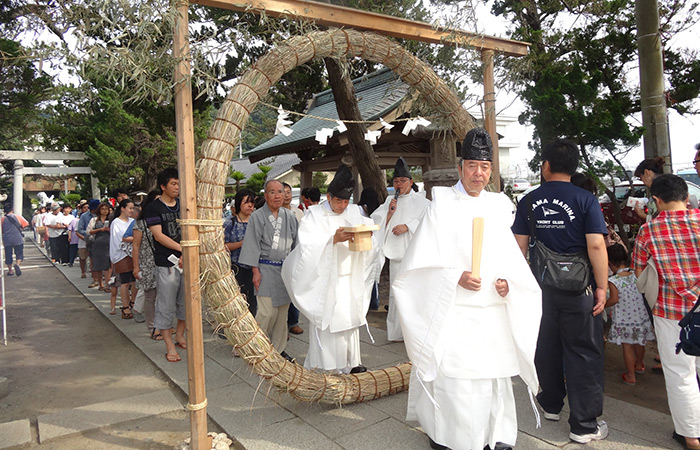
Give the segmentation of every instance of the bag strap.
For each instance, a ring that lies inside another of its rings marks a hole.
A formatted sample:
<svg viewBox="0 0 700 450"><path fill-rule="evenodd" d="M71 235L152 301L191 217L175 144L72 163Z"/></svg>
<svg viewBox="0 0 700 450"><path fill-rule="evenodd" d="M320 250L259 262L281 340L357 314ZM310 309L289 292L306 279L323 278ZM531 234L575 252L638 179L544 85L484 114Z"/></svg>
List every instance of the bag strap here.
<svg viewBox="0 0 700 450"><path fill-rule="evenodd" d="M691 321L693 314L695 314L700 313L700 310L697 309L700 307L700 296L694 305L678 323L681 328L682 328L689 324Z"/></svg>
<svg viewBox="0 0 700 450"><path fill-rule="evenodd" d="M533 205L532 192L527 195L528 202L527 200L528 216L528 222L530 234L529 233L530 239L530 247L534 246L536 239L534 219L534 214L532 206Z"/></svg>
<svg viewBox="0 0 700 450"><path fill-rule="evenodd" d="M12 215L7 214L6 217L20 232L21 234L22 230L22 229L17 218Z"/></svg>
<svg viewBox="0 0 700 450"><path fill-rule="evenodd" d="M155 249L153 241L152 242L153 237L147 224L145 220L145 219L142 218L140 219L144 227L144 231L142 232L149 244L151 248L153 254L155 254ZM149 235L151 236L149 239Z"/></svg>

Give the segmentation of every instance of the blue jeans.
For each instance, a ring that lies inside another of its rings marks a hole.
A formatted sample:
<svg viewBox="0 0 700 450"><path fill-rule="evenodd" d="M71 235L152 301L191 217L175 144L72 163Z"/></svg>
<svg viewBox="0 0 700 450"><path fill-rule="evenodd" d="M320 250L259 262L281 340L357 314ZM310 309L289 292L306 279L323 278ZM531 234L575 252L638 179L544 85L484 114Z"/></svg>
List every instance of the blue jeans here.
<svg viewBox="0 0 700 450"><path fill-rule="evenodd" d="M24 244L19 245L9 246L5 245L5 263L8 268L12 265L13 261L13 252L14 252L16 260L24 260L23 251Z"/></svg>
<svg viewBox="0 0 700 450"><path fill-rule="evenodd" d="M75 244L69 244L69 251L68 264L73 265L74 261L77 256L78 252L78 245L77 243Z"/></svg>
<svg viewBox="0 0 700 450"><path fill-rule="evenodd" d="M299 310L295 307L293 303L291 303L289 307L288 313L287 324L290 328L294 326L297 326L299 322Z"/></svg>

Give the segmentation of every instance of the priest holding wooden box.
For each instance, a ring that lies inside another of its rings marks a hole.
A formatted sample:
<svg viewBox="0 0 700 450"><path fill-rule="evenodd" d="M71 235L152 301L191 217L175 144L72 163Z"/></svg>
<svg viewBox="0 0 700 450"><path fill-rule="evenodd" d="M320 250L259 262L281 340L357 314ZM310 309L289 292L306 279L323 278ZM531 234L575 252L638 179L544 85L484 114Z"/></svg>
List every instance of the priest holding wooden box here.
<svg viewBox="0 0 700 450"><path fill-rule="evenodd" d="M354 180L348 167L341 164L328 188L327 202L309 207L308 212L300 223L296 247L285 260L282 269L282 276L286 287L296 307L310 320L309 350L304 363L305 368L318 369L340 373L357 373L367 371L361 364L359 328L366 325L366 313L368 309L373 282L373 266L376 262L377 248L363 238L376 228L371 220L362 216L358 206L348 204L354 188Z"/></svg>
<svg viewBox="0 0 700 450"><path fill-rule="evenodd" d="M539 390L534 358L541 315L541 292L510 230L512 222L512 205L505 195L483 191L491 176L492 146L488 133L482 129L473 129L464 138L458 170L461 179L454 187L433 187L431 205L416 232L403 260L403 271L395 281L393 287L407 351L413 365L409 395L407 419L418 420L429 437L432 448L468 449L507 448L515 444L517 433L516 411L511 378L519 374L533 394Z"/></svg>

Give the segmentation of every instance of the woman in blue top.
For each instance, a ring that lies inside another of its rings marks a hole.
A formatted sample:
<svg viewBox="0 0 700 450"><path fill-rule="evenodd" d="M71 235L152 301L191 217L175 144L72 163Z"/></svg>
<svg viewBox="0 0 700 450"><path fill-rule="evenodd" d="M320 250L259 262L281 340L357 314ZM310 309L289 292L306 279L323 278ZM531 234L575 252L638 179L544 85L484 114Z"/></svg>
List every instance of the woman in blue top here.
<svg viewBox="0 0 700 450"><path fill-rule="evenodd" d="M251 267L244 264L240 264L238 261L249 218L255 208L254 203L255 199L255 195L251 190L243 189L237 192L234 202L234 214L224 220L224 232L225 246L230 251L232 271L233 270L241 292L246 296L251 314L255 316L257 309L257 300L255 294L255 290L252 279L253 275Z"/></svg>

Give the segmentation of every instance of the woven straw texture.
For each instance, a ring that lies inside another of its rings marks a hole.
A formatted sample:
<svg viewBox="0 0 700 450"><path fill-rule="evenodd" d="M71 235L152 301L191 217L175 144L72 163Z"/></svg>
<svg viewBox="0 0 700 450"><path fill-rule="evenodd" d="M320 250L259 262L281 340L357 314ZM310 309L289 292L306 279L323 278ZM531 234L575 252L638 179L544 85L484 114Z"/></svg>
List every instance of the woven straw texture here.
<svg viewBox="0 0 700 450"><path fill-rule="evenodd" d="M198 220L220 220L220 204L229 170L229 163L237 148L241 131L258 102L263 100L272 86L288 71L315 58L331 57L340 58L358 57L383 64L395 72L408 84L415 87L428 104L443 112L460 141L474 125L470 116L462 107L457 96L428 66L391 40L376 34L351 30L332 29L293 37L261 58L242 77L229 93L202 146L196 170ZM337 375L308 370L281 357L250 313L230 268L230 256L224 245L222 226L200 225L200 257L202 294L209 307L210 318L224 331L228 341L255 372L281 390L302 401L329 403L338 405L371 400L407 389L411 370L410 363L359 374Z"/></svg>

